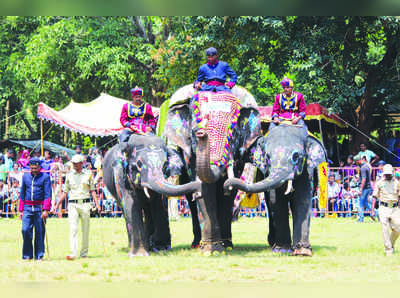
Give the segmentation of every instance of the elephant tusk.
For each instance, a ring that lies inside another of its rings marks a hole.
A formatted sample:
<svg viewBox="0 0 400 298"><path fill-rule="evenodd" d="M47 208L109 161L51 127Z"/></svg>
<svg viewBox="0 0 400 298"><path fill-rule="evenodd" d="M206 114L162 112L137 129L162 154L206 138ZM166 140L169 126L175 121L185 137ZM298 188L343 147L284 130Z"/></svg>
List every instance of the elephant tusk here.
<svg viewBox="0 0 400 298"><path fill-rule="evenodd" d="M228 179L234 178L233 166L231 165L229 165L227 169L228 177Z"/></svg>
<svg viewBox="0 0 400 298"><path fill-rule="evenodd" d="M200 192L196 192L194 193L193 194L192 201L194 201L198 199L201 199L202 197L202 193Z"/></svg>
<svg viewBox="0 0 400 298"><path fill-rule="evenodd" d="M149 196L148 188L146 187L144 187L144 191L146 196L150 199L150 194Z"/></svg>
<svg viewBox="0 0 400 298"><path fill-rule="evenodd" d="M286 192L283 194L286 195L293 191L294 190L293 187L292 182L294 181L291 179L287 181L289 182L288 183Z"/></svg>

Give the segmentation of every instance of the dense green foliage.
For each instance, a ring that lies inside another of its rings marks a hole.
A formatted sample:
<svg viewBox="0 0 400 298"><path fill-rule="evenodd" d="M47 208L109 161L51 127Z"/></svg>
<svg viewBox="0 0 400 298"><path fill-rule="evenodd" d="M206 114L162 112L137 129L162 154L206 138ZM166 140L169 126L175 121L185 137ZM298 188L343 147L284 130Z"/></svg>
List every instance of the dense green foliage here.
<svg viewBox="0 0 400 298"><path fill-rule="evenodd" d="M267 105L273 103L273 96L280 91L279 81L285 75L295 80L295 89L303 93L307 102L318 102L341 114L367 134L376 128L371 118L373 113L384 111L399 95L399 76L398 55L400 47L400 22L398 17L0 17L0 89L1 119L5 118L4 103L8 100L10 104L10 115L27 108L35 115L37 103L41 101L59 110L71 101L88 102L103 92L122 98L129 98L129 90L136 85L144 87L146 100L157 107L179 87L192 82L196 78L198 67L206 61L203 49L214 45L219 51L221 60L227 61L239 76L238 83L247 88L255 95L260 105ZM38 136L40 127L34 118L22 113L11 120L10 136L27 137ZM62 142L62 130L57 129L48 135L49 140ZM4 137L4 127L0 133Z"/></svg>

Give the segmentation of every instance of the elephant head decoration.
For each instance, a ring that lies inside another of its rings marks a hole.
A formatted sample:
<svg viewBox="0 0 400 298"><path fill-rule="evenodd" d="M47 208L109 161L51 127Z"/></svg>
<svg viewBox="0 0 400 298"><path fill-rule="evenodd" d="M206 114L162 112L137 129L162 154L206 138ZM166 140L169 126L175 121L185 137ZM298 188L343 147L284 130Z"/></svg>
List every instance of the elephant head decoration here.
<svg viewBox="0 0 400 298"><path fill-rule="evenodd" d="M313 183L319 163L327 161L325 148L315 137L305 134L305 128L282 124L271 129L266 136L258 139L248 151L247 160L259 168L264 175L265 179L253 184L248 184L239 179L233 178L226 181L224 186L226 190L237 189L250 193L268 192L275 190L274 198L267 193L266 197L271 199L267 204L271 212L269 242L275 250L294 251L294 255L313 255L309 241L312 188ZM288 213L288 201L290 205L293 219L293 245L292 245Z"/></svg>
<svg viewBox="0 0 400 298"><path fill-rule="evenodd" d="M122 143L114 146L107 153L104 160L104 181L109 191L117 200L122 209L125 218L130 250L129 256L148 255L150 249L157 250L169 248L171 243L167 210L163 205L162 196L177 196L200 191L200 182L192 182L180 186L169 184L166 179L169 175L179 175L183 164L178 154L172 150L167 148L164 142L158 137L154 136L132 135L127 143ZM143 209L145 216L145 222L143 222Z"/></svg>
<svg viewBox="0 0 400 298"><path fill-rule="evenodd" d="M189 100L171 105L168 112L163 135L168 139L168 143L176 146L182 155L189 180L194 181L198 178L202 183L202 197L198 201L204 221L204 226L202 232L202 250L207 251L218 251L227 246L232 246L231 237L231 223L232 217L233 195L224 196L223 185L228 176L239 175L243 167L240 157L261 133L260 118L254 98L241 87L234 87L233 93L225 92L199 92ZM189 85L183 88L193 88ZM247 96L240 96L240 92Z"/></svg>

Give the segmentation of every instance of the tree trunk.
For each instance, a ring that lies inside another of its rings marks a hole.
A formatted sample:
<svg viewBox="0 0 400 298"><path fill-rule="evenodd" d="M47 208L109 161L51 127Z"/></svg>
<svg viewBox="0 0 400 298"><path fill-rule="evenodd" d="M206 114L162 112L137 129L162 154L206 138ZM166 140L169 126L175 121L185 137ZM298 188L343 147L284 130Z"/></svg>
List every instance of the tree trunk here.
<svg viewBox="0 0 400 298"><path fill-rule="evenodd" d="M30 123L26 118L27 117L22 117L22 119L24 123L28 129L30 133L30 137L32 138L36 138L41 135L39 134L41 133L36 132L32 127Z"/></svg>
<svg viewBox="0 0 400 298"><path fill-rule="evenodd" d="M388 79L386 70L395 64L399 47L396 40L390 40L385 54L382 60L376 65L370 67L367 72L367 77L365 85L365 91L362 97L359 105L356 110L356 127L363 133L368 136L370 136L371 131L376 128L372 115L379 103L381 98L374 96L375 88L383 80ZM355 133L353 145L349 149L355 153L360 152L359 147L360 143L367 141L369 139L360 133ZM392 38L397 37L397 34Z"/></svg>
<svg viewBox="0 0 400 298"><path fill-rule="evenodd" d="M365 92L361 100L359 105L356 110L356 128L369 137L374 125L372 115L376 107L377 103L377 98L372 96L371 88L369 87L367 81ZM352 153L359 153L359 145L368 141L368 138L361 134L356 132L353 139L353 143L351 149L350 149Z"/></svg>

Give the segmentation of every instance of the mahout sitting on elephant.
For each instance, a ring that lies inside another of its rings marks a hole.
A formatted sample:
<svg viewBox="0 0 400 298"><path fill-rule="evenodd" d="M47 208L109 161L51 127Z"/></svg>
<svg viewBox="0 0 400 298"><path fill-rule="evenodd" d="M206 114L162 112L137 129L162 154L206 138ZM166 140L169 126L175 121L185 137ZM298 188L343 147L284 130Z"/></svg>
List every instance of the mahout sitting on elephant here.
<svg viewBox="0 0 400 298"><path fill-rule="evenodd" d="M323 144L311 135L305 136L303 128L296 125L282 123L272 128L265 137L261 137L249 148L247 157L245 161L251 162L260 169L265 178L254 184L248 184L237 178L228 179L223 186L227 190L238 189L250 193L256 193L265 192L270 219L268 241L275 252L291 252L295 255L312 256L312 250L309 240L312 190L317 173L318 165L327 161L326 152ZM293 220L293 242L292 244L289 222L289 204Z"/></svg>
<svg viewBox="0 0 400 298"><path fill-rule="evenodd" d="M191 182L184 185L172 185L167 182L166 178L173 175L179 175L183 164L179 155L172 150L167 148L165 144L159 137L151 135L139 135L135 134L130 136L129 141L113 146L107 153L104 160L104 181L107 188L116 199L124 214L128 235L130 256L148 256L150 250L155 251L169 249L171 244L168 216L167 209L163 203L163 196L177 196L200 191L200 182ZM143 223L143 210L145 219Z"/></svg>
<svg viewBox="0 0 400 298"><path fill-rule="evenodd" d="M259 113L254 98L243 88L236 86L232 88L232 93L223 91L217 92L206 91L195 94L193 86L189 85L178 90L171 99L162 135L167 138L168 144L176 147L185 163L185 175L181 182L195 181L200 178L201 184L201 198L197 199L203 219L201 250L205 252L221 251L225 248L233 247L231 230L232 212L234 194L224 195L223 184L228 177L239 177L243 168L242 157L247 148L252 144L261 133Z"/></svg>

